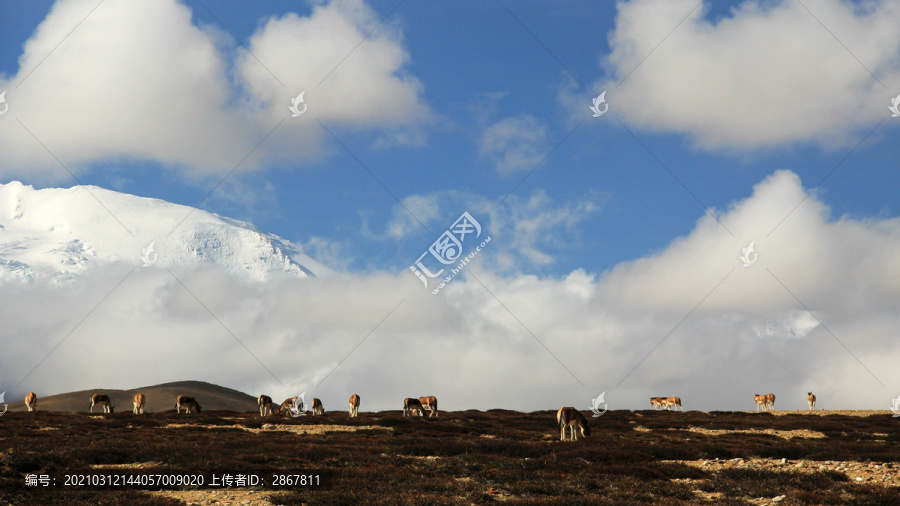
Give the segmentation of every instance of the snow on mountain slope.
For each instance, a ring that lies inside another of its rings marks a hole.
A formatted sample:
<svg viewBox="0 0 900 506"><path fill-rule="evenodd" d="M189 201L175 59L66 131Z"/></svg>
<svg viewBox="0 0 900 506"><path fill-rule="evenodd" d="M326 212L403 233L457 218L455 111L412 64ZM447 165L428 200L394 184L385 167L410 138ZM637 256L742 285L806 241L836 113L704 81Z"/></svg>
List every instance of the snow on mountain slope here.
<svg viewBox="0 0 900 506"><path fill-rule="evenodd" d="M0 186L0 282L45 280L56 284L74 280L87 270L113 262L129 262L140 268L145 268L209 264L258 282L265 282L277 273L287 273L302 278L331 274L331 270L304 254L300 247L275 235L260 232L250 224L221 217L212 213L155 199L139 197L91 186L78 186L66 189L55 188L38 190L14 181Z"/></svg>

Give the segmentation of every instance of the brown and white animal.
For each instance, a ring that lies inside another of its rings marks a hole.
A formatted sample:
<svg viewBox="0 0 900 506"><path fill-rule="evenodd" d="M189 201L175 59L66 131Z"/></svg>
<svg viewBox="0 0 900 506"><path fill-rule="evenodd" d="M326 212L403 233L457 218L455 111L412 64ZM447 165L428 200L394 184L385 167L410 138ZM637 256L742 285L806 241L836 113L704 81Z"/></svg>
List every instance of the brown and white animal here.
<svg viewBox="0 0 900 506"><path fill-rule="evenodd" d="M258 405L260 416L266 416L272 414L272 406L273 402L271 397L266 395L260 395L258 398Z"/></svg>
<svg viewBox="0 0 900 506"><path fill-rule="evenodd" d="M676 412L680 408L684 412L680 397L669 397L661 400L667 410L671 409L674 405Z"/></svg>
<svg viewBox="0 0 900 506"><path fill-rule="evenodd" d="M349 417L358 417L358 410L360 403L360 398L358 394L353 394L349 400Z"/></svg>
<svg viewBox="0 0 900 506"><path fill-rule="evenodd" d="M812 392L808 392L808 399L809 409L811 410L815 410L816 401L816 397Z"/></svg>
<svg viewBox="0 0 900 506"><path fill-rule="evenodd" d="M663 402L665 398L661 397L651 397L650 399L650 403L652 407L656 410L660 409L664 406Z"/></svg>
<svg viewBox="0 0 900 506"><path fill-rule="evenodd" d="M572 407L564 407L559 409L557 416L562 441L566 441L565 432L568 426L571 430L572 440L577 441L576 427L581 432L582 436L586 437L591 435L590 428L586 419L581 412Z"/></svg>
<svg viewBox="0 0 900 506"><path fill-rule="evenodd" d="M93 394L91 398L90 412L92 413L94 405L99 405L103 406L104 413L113 413L116 406L112 406L110 399L107 395L103 394Z"/></svg>
<svg viewBox="0 0 900 506"><path fill-rule="evenodd" d="M421 397L418 399L423 407L429 411L429 419L433 414L436 418L438 415L438 409L437 400L435 396L428 396L424 397Z"/></svg>
<svg viewBox="0 0 900 506"><path fill-rule="evenodd" d="M323 405L320 399L314 398L312 403L312 407L313 415L316 416L320 415L324 415L324 410Z"/></svg>
<svg viewBox="0 0 900 506"><path fill-rule="evenodd" d="M201 413L201 408L198 402L192 397L187 396L183 395L178 395L176 399L176 410L179 414L182 407L186 410L186 413L191 413L192 411L197 413Z"/></svg>
<svg viewBox="0 0 900 506"><path fill-rule="evenodd" d="M25 400L25 404L29 412L32 412L36 410L37 402L37 395L33 392L31 392L26 395Z"/></svg>
<svg viewBox="0 0 900 506"><path fill-rule="evenodd" d="M133 398L133 414L144 414L145 395L141 393L137 393Z"/></svg>
<svg viewBox="0 0 900 506"><path fill-rule="evenodd" d="M422 404L418 399L411 398L404 399L403 417L412 416L417 412L421 417L423 414L423 408Z"/></svg>
<svg viewBox="0 0 900 506"><path fill-rule="evenodd" d="M775 393L770 393L765 396L766 398L766 406L772 410L774 410L775 397Z"/></svg>
<svg viewBox="0 0 900 506"><path fill-rule="evenodd" d="M295 396L284 400L281 404L277 413L279 415L291 415L291 409L294 405L294 403L298 398L300 396ZM298 406L302 411L303 407L302 399Z"/></svg>
<svg viewBox="0 0 900 506"><path fill-rule="evenodd" d="M755 394L754 396L754 400L757 406L757 411L759 411L761 407L765 410L767 409L766 400L767 395L763 395Z"/></svg>

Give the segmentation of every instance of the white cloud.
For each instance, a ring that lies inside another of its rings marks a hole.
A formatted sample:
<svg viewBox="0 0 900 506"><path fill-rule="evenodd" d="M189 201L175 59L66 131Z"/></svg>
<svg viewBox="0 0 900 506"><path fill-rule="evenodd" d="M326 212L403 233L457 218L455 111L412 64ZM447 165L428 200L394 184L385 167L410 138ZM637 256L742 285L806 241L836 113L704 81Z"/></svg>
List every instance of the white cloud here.
<svg viewBox="0 0 900 506"><path fill-rule="evenodd" d="M545 126L531 114L521 114L514 117L507 117L485 128L479 140L479 150L482 155L487 157L495 164L495 168L501 172L509 172L530 170L537 166L550 150Z"/></svg>
<svg viewBox="0 0 900 506"><path fill-rule="evenodd" d="M491 223L499 238L504 238L509 247L501 247L497 255L493 257L496 268L508 271L517 269L517 264L523 260L535 266L552 264L555 260L550 250L563 251L574 248L572 243L578 240L577 225L594 213L600 210L605 197L595 195L564 204L555 203L542 191L535 191L528 198L509 197L505 208L491 209Z"/></svg>
<svg viewBox="0 0 900 506"><path fill-rule="evenodd" d="M537 266L549 265L555 262L554 254L573 248L573 242L578 240L577 226L592 214L599 211L606 195L593 195L563 203L554 202L543 190L536 190L528 197L509 196L501 206L483 196L457 191L438 192L424 195L411 195L403 200L403 206L395 206L383 237L398 239L409 237L420 237L426 240L436 240L464 211L468 211L482 226L486 234L497 240L491 247L492 254L483 260L490 269L505 272L518 270L522 265ZM418 220L431 229L433 237L429 236Z"/></svg>
<svg viewBox="0 0 900 506"><path fill-rule="evenodd" d="M256 60L245 53L239 58L238 67L254 97L271 106L269 120L283 119L284 104L299 90L308 90L306 99L319 117L353 126L381 126L404 123L425 115L425 111L417 101L421 86L414 77L402 74L402 68L410 59L402 44L400 30L383 24L362 44L358 43L380 22L376 13L361 0L335 0L329 3L315 6L310 17L301 17L292 13L270 19L251 39L249 48ZM270 71L288 86L286 90L271 77Z"/></svg>
<svg viewBox="0 0 900 506"><path fill-rule="evenodd" d="M333 126L361 129L378 129L382 135L378 143L421 143L420 132L407 128L428 119L430 112L420 101L422 86L416 78L402 71L409 60L399 29L389 24L379 25L380 20L376 13L361 0L334 0L315 6L310 16L302 17L292 13L269 19L251 39L249 47L252 56L244 53L237 59L237 69L251 98L251 107L257 110L256 119L262 124L274 124L285 117L286 106L295 95L305 90L304 99L310 109L302 120L285 125L303 135L321 135L320 128L314 124L313 117ZM290 159L303 154L303 147L297 147L294 137L283 139L277 156L282 159ZM383 131L395 129L390 135ZM359 43L371 32L363 44Z"/></svg>
<svg viewBox="0 0 900 506"><path fill-rule="evenodd" d="M610 271L596 274L579 269L562 278L540 277L522 271L500 274L486 263L470 266L494 295L463 275L433 297L411 273L330 276L326 279L278 279L266 284L250 284L207 267L176 271L181 281L287 386L283 387L166 271L150 268L138 270L104 301L16 391L9 385L9 400L34 389L39 395L85 388L123 388L184 379L203 379L256 394L286 397L304 390L331 406L343 406L351 392L362 395L364 410L398 409L400 399L416 393L437 395L445 409L550 409L565 405L584 406L604 390L611 409L647 408L647 396L681 395L687 409L754 409L752 394L775 391L782 409L805 408L806 391L815 391L821 407L884 409L900 388L899 308L900 304L900 219L857 220L831 217L827 206L813 195L769 236L765 236L806 194L796 174L780 170L755 186L753 194L719 214L736 239L705 215L689 235L675 239L659 254L619 264ZM131 266L98 271L67 287L4 283L0 319L4 324L4 348L0 358L0 377L16 383L111 290ZM742 268L741 248L756 239L758 262ZM482 253L483 260L498 253L500 239ZM138 351L146 367L134 368L133 357ZM646 355L645 359L620 386L616 386ZM563 365L535 341L532 332ZM582 389L566 369L586 384ZM313 386L338 366L317 389ZM812 320L803 305L815 311Z"/></svg>
<svg viewBox="0 0 900 506"><path fill-rule="evenodd" d="M764 324L755 325L753 329L757 336L764 337L778 337L782 338L799 337L803 337L820 325L820 322L814 314L808 311L795 309L787 312L783 317L765 321Z"/></svg>
<svg viewBox="0 0 900 506"><path fill-rule="evenodd" d="M383 25L350 55L318 89L316 85L362 40L379 18L362 0L340 0L316 5L308 17L289 14L268 20L251 38L249 48L260 62L241 50L221 46L228 38L215 28L192 25L190 8L174 0L141 0L103 3L87 16L97 3L86 0L59 0L25 45L17 74L1 81L10 109L0 124L0 163L4 175L56 181L67 176L40 143L75 172L94 162L128 158L152 160L178 167L190 175L201 175L233 169L282 118L289 120L240 167L247 170L269 160L301 160L321 154L324 136L315 118L343 128L389 130L416 125L428 116L427 107L420 103L421 85L402 70L408 60L399 31ZM290 99L305 89L309 112L301 118L289 118ZM231 54L236 54L233 73L230 68ZM38 142L19 123L32 131Z"/></svg>
<svg viewBox="0 0 900 506"><path fill-rule="evenodd" d="M337 270L347 270L355 259L346 253L346 244L341 241L336 241L325 237L314 236L302 244L303 251L332 269Z"/></svg>
<svg viewBox="0 0 900 506"><path fill-rule="evenodd" d="M404 198L401 205L394 207L393 214L387 225L386 236L397 239L402 238L412 233L423 231L422 224L433 222L440 217L439 210L439 194L413 195Z"/></svg>
<svg viewBox="0 0 900 506"><path fill-rule="evenodd" d="M725 148L741 150L784 145L797 142L814 142L826 147L842 146L858 138L888 114L887 108L900 83L900 33L894 27L900 13L900 3L890 0L856 3L834 0L766 2L747 1L734 8L730 15L714 23L703 18L703 8L698 9L660 44L663 39L698 3L694 0L635 0L619 3L615 29L609 35L611 52L603 61L614 77L593 87L597 90L607 89L610 109L622 115L623 120L651 131L689 134L697 147L708 149ZM587 113L588 97L572 105L581 117ZM877 76L886 88L872 77L864 66ZM634 70L618 88L616 83Z"/></svg>

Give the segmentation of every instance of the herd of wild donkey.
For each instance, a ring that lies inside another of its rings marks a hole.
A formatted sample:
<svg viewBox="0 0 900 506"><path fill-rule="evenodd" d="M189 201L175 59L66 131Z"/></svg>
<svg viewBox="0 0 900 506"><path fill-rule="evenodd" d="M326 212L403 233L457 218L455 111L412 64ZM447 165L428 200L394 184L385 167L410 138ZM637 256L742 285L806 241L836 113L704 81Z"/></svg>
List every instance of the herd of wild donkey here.
<svg viewBox="0 0 900 506"><path fill-rule="evenodd" d="M566 441L566 428L570 429L571 440L577 440L577 431L583 436L590 436L591 432L587 420L581 412L573 407L563 407L558 410L557 415L561 440ZM423 415L426 408L429 412L428 417L438 417L437 399L433 396L404 399L403 416ZM287 399L281 403L277 415L307 412L302 400L295 396ZM683 409L680 397L652 397L649 402L654 409ZM184 408L186 413L201 412L201 407L195 398L184 395L177 395L175 407L177 412ZM112 406L110 398L104 394L92 394L90 402L90 413L95 406L101 406L104 413L114 413L115 406ZM754 396L754 400L757 405L757 410L774 410L775 393ZM258 402L260 416L274 415L272 398L266 395L259 395ZM145 394L139 393L133 397L133 414L144 414ZM349 400L349 417L357 417L361 398L354 393ZM37 395L31 391L24 400L29 412L35 411L37 406ZM315 397L312 402L312 415L324 415L324 409L321 400ZM808 392L808 403L810 411L815 409L816 397L812 392Z"/></svg>

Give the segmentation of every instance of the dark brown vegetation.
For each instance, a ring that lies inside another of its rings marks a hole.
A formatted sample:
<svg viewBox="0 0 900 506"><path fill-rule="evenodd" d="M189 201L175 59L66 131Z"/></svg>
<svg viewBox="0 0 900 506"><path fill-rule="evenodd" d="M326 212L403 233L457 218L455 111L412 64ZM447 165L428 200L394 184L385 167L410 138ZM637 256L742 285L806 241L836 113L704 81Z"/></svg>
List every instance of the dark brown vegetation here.
<svg viewBox="0 0 900 506"><path fill-rule="evenodd" d="M159 493L130 489L25 488L25 473L58 473L143 463L143 471L184 470L233 473L273 469L289 472L331 470L336 484L331 490L307 491L262 490L257 494L275 504L432 504L505 502L515 504L616 504L771 504L773 498L784 496L778 504L893 505L900 503L900 420L887 415L857 416L774 416L770 413L610 411L600 418L589 418L593 436L574 442L560 442L554 411L523 413L501 410L481 411L442 412L440 419L403 418L400 411L365 413L351 420L345 412L330 412L323 417L261 418L257 413L205 412L188 416L167 412L136 416L129 412L91 416L81 413L8 413L0 418L0 498L3 504L185 504ZM688 462L719 459L785 459L812 464L802 472L789 465L782 468L709 468ZM876 463L886 472L884 481L858 482L841 472L816 466L831 461ZM783 437L779 431L814 431L810 437ZM727 432L752 429L776 432Z"/></svg>

